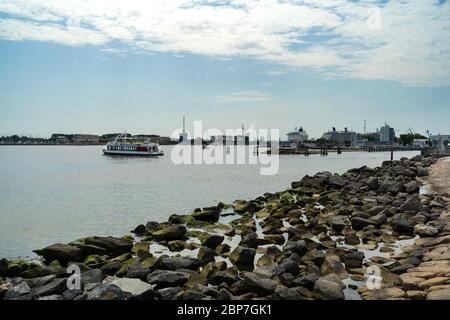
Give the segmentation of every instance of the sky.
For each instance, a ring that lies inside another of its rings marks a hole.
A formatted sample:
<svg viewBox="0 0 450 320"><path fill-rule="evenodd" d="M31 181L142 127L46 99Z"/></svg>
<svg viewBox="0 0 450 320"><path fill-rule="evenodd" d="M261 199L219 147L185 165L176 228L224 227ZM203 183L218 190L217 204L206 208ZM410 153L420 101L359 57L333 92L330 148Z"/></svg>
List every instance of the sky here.
<svg viewBox="0 0 450 320"><path fill-rule="evenodd" d="M281 135L301 126L313 137L317 138L332 127L362 132L365 119L368 131L374 131L386 122L401 134L410 129L423 135L427 129L433 134L450 134L450 3L445 0L386 1L306 0L301 1L249 0L154 0L150 1L86 0L28 0L0 0L0 136L13 134L47 137L54 133L94 133L123 132L168 135L181 126L182 116L186 116L188 129L192 130L194 120L203 121L204 128L233 129L241 126L280 130Z"/></svg>

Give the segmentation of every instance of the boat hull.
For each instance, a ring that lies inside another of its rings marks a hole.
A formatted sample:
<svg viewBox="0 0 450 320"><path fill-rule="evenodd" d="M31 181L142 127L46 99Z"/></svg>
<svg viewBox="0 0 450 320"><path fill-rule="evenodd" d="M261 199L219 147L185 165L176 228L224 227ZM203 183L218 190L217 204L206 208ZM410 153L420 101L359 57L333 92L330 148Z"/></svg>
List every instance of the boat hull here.
<svg viewBox="0 0 450 320"><path fill-rule="evenodd" d="M104 155L113 156L127 156L146 157L156 157L163 156L165 152L159 151L161 152L151 152L131 151L125 151L107 150L103 150Z"/></svg>

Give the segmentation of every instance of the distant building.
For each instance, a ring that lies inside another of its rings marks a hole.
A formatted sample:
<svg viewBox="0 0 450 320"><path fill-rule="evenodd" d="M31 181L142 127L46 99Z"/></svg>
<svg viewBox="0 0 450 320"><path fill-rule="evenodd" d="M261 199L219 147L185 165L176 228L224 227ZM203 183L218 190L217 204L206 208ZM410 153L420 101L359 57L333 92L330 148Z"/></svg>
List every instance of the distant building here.
<svg viewBox="0 0 450 320"><path fill-rule="evenodd" d="M342 131L338 131L333 126L332 130L327 132L323 134L322 138L330 142L332 142L341 145L350 145L356 141L358 136L356 132L350 131L346 128Z"/></svg>
<svg viewBox="0 0 450 320"><path fill-rule="evenodd" d="M69 144L70 142L70 140L65 136L61 136L63 135L54 137L54 140L56 144Z"/></svg>
<svg viewBox="0 0 450 320"><path fill-rule="evenodd" d="M295 130L291 132L287 133L287 141L288 143L292 143L301 144L308 140L308 135L301 126L299 129L295 128Z"/></svg>
<svg viewBox="0 0 450 320"><path fill-rule="evenodd" d="M394 142L395 136L395 132L394 128L391 128L386 122L385 125L380 128L379 133L379 141L382 142L391 144Z"/></svg>
<svg viewBox="0 0 450 320"><path fill-rule="evenodd" d="M429 139L414 139L413 142L413 147L422 148L426 146L427 146L428 140Z"/></svg>
<svg viewBox="0 0 450 320"><path fill-rule="evenodd" d="M98 135L82 134L76 134L74 135L73 136L73 143L76 144L98 144L99 142L99 137Z"/></svg>
<svg viewBox="0 0 450 320"><path fill-rule="evenodd" d="M446 142L444 141L450 142L450 134L448 135L444 135L441 134L437 135L431 135L430 138L431 142L433 146L438 146L441 140L444 142Z"/></svg>

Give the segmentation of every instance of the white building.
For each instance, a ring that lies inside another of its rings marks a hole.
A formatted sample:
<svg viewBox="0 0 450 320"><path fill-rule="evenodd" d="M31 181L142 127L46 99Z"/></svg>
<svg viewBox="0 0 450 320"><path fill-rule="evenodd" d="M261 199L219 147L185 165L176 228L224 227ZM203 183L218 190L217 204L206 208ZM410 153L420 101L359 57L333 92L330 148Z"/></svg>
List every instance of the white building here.
<svg viewBox="0 0 450 320"><path fill-rule="evenodd" d="M428 139L414 139L413 142L413 147L417 147L422 148L426 146L428 141Z"/></svg>
<svg viewBox="0 0 450 320"><path fill-rule="evenodd" d="M379 132L380 142L382 142L393 143L393 142L395 138L395 132L394 128L391 128L386 122L385 125L380 128Z"/></svg>

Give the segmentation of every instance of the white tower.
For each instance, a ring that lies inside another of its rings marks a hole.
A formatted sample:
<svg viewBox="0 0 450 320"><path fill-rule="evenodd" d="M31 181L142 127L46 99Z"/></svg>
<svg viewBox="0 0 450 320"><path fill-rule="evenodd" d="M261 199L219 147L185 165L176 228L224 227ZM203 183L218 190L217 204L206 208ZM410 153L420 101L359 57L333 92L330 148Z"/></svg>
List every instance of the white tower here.
<svg viewBox="0 0 450 320"><path fill-rule="evenodd" d="M188 144L189 140L188 142L188 134L185 129L185 116L183 116L183 129L181 133L180 134L180 138L179 143L182 144Z"/></svg>

